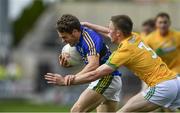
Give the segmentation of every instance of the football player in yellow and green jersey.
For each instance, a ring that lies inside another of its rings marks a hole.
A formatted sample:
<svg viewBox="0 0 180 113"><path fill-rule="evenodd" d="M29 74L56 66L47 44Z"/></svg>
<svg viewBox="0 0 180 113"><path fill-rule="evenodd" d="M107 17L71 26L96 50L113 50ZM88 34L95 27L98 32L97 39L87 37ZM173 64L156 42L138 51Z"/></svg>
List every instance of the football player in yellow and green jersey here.
<svg viewBox="0 0 180 113"><path fill-rule="evenodd" d="M153 86L163 81L173 79L171 78L175 78L176 74L168 69L166 64L163 62L162 61L160 57L158 57L156 53L143 42L139 35L132 33L132 35L127 38L120 43L118 49L115 51L113 53L106 64L116 69L122 65L126 66L127 67L131 70L142 80L150 86Z"/></svg>
<svg viewBox="0 0 180 113"><path fill-rule="evenodd" d="M157 53L168 66L170 69L179 73L180 73L180 32L175 31L170 29L170 18L168 14L164 13L161 13L157 15L156 20L156 25L157 29L144 39L147 44Z"/></svg>

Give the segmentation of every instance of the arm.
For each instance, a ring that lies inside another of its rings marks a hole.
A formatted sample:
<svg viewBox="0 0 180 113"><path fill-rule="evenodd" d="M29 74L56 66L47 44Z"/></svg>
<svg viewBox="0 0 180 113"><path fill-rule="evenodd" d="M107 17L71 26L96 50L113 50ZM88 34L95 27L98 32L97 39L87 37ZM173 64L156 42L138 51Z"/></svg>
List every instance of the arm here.
<svg viewBox="0 0 180 113"><path fill-rule="evenodd" d="M98 32L99 32L103 35L107 37L109 32L109 29L106 27L105 27L98 25L87 22L81 22L81 24L89 28L93 29Z"/></svg>
<svg viewBox="0 0 180 113"><path fill-rule="evenodd" d="M98 69L99 63L99 56L97 55L91 55L93 56L89 56L87 57L88 61L88 64L78 73L75 75L79 75L95 70L97 67Z"/></svg>
<svg viewBox="0 0 180 113"><path fill-rule="evenodd" d="M71 81L70 80L69 84L65 84L68 85L74 85L88 83L96 80L100 78L113 72L115 70L109 66L105 64L102 65L95 70L81 75L76 76L78 75L75 75Z"/></svg>
<svg viewBox="0 0 180 113"><path fill-rule="evenodd" d="M79 75L70 75L63 77L62 75L53 73L47 73L45 76L46 81L47 79L47 83L52 84L63 86L68 85L75 85L88 83L98 79L113 72L114 70L113 68L105 64L102 65L95 70L90 72Z"/></svg>
<svg viewBox="0 0 180 113"><path fill-rule="evenodd" d="M84 74L78 75L70 75L63 77L61 75L55 76L56 74L45 75L45 79L50 83L57 84L62 86L63 85L69 85L73 84L74 85L78 84L82 84L90 82L98 79L102 77L111 73L119 67L129 61L131 57L131 53L132 54L130 50L124 47L122 47L120 48L114 52L112 54L106 63L102 65L95 70ZM124 49L121 49L122 48Z"/></svg>

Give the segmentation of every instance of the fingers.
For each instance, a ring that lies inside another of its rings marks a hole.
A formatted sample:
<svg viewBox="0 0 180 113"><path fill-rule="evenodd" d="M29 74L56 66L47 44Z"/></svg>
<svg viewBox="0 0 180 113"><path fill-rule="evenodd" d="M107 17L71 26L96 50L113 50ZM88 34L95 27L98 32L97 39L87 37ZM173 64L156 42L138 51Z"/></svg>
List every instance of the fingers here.
<svg viewBox="0 0 180 113"><path fill-rule="evenodd" d="M68 85L69 79L70 79L70 75L67 75L65 78L65 85L69 86Z"/></svg>
<svg viewBox="0 0 180 113"><path fill-rule="evenodd" d="M86 26L88 22L80 22L80 24Z"/></svg>
<svg viewBox="0 0 180 113"><path fill-rule="evenodd" d="M66 53L61 53L63 54L59 55L59 62L61 66L66 67L70 67L70 64L68 63L68 59L70 56L70 55Z"/></svg>
<svg viewBox="0 0 180 113"><path fill-rule="evenodd" d="M75 76L73 75L71 75L69 79L67 86L68 84L68 86L72 84L70 83L74 80Z"/></svg>
<svg viewBox="0 0 180 113"><path fill-rule="evenodd" d="M59 64L61 65L62 54L60 54L59 57Z"/></svg>
<svg viewBox="0 0 180 113"><path fill-rule="evenodd" d="M48 84L56 84L56 82L51 81L47 81Z"/></svg>
<svg viewBox="0 0 180 113"><path fill-rule="evenodd" d="M80 22L81 25L85 25L85 22Z"/></svg>
<svg viewBox="0 0 180 113"><path fill-rule="evenodd" d="M63 86L65 85L64 80L65 82L64 77L60 76L62 75L51 73L46 73L48 74L44 75L46 81L47 79L47 83L52 84Z"/></svg>
<svg viewBox="0 0 180 113"><path fill-rule="evenodd" d="M45 79L47 80L47 83L52 84L58 84L57 79L57 75L52 73L48 73L45 75Z"/></svg>
<svg viewBox="0 0 180 113"><path fill-rule="evenodd" d="M45 75L55 76L55 74L53 73L48 73Z"/></svg>
<svg viewBox="0 0 180 113"><path fill-rule="evenodd" d="M65 78L65 85L70 86L72 82L75 78L75 76L73 75L67 75Z"/></svg>
<svg viewBox="0 0 180 113"><path fill-rule="evenodd" d="M56 84L56 80L55 76L49 75L45 75L45 80L47 80L47 83L50 84Z"/></svg>

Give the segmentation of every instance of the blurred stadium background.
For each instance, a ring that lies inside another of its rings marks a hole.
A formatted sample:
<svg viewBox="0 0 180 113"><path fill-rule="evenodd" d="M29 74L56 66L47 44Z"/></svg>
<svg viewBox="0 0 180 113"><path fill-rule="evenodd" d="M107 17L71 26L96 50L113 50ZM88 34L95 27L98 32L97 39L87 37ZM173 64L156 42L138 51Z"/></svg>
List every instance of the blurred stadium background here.
<svg viewBox="0 0 180 113"><path fill-rule="evenodd" d="M140 32L142 22L147 19L155 16L159 12L166 12L170 14L172 21L172 27L178 30L180 29L180 1L178 0L0 0L0 112L8 111L38 112L62 112L69 111L70 107L78 98L81 92L85 89L87 85L67 87L60 87L48 85L43 78L43 75L48 72L52 72L64 74L69 73L75 73L83 67L83 64L79 66L66 69L59 66L58 61L58 56L63 46L64 46L58 38L55 28L55 24L58 17L65 13L69 13L75 15L82 21L87 21L102 25L107 25L110 17L117 14L126 14L130 16L134 22L134 31ZM141 86L141 82L135 77L125 68L121 68L123 75L123 84L122 99L120 106L124 104L129 98L140 90ZM109 43L109 39L105 41L113 48L115 48L115 46Z"/></svg>

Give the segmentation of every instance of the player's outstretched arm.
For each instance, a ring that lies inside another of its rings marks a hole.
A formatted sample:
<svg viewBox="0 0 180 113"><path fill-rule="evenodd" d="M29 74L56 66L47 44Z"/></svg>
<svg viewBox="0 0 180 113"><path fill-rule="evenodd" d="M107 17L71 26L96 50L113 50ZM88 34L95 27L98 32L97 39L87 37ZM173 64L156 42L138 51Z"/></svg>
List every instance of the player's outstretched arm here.
<svg viewBox="0 0 180 113"><path fill-rule="evenodd" d="M88 83L96 80L100 78L113 72L115 70L109 66L105 64L102 65L95 70L81 75L75 76L77 75L71 76L73 75L69 75L72 77L66 78L71 80L65 80L69 83L64 83L67 85L74 85Z"/></svg>
<svg viewBox="0 0 180 113"><path fill-rule="evenodd" d="M81 24L87 27L95 30L96 31L107 35L109 33L109 29L106 27L94 24L87 22L81 22Z"/></svg>
<svg viewBox="0 0 180 113"><path fill-rule="evenodd" d="M45 76L46 81L47 79L47 83L57 85L64 86L75 85L88 83L96 80L100 78L113 72L115 70L109 66L105 64L104 64L102 65L95 70L90 72L79 75L78 76L74 75L66 75L64 78L62 75L53 73L47 73Z"/></svg>

